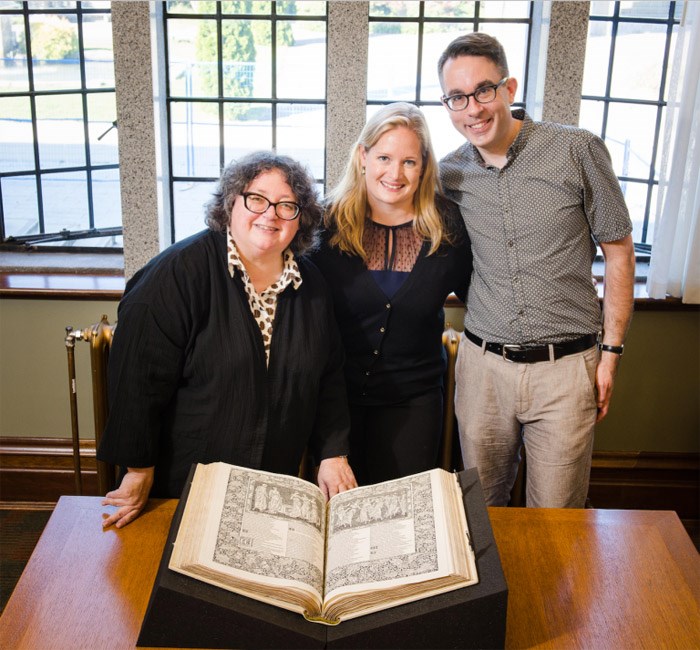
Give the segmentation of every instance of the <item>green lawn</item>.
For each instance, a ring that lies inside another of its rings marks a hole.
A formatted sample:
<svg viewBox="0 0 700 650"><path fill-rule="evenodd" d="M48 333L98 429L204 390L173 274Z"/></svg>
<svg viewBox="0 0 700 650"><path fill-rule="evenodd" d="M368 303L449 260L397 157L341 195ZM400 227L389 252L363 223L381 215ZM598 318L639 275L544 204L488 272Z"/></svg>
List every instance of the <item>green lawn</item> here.
<svg viewBox="0 0 700 650"><path fill-rule="evenodd" d="M69 118L82 119L82 112L76 113L76 107L80 106L79 95L72 94L68 95L53 95L48 101L44 99L40 102L42 107L40 118L45 119L62 119ZM88 98L89 121L106 121L110 122L116 119L115 93L91 93ZM29 99L25 97L8 97L0 99L0 115L7 119L31 119Z"/></svg>

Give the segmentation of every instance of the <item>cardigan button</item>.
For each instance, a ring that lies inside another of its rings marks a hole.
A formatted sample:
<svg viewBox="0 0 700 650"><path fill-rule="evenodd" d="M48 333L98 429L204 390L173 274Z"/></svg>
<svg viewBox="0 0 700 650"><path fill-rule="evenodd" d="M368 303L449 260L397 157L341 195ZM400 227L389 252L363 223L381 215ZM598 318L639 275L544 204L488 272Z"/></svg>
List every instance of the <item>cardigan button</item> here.
<svg viewBox="0 0 700 650"><path fill-rule="evenodd" d="M373 352L374 355L378 355L379 354L379 350L375 349Z"/></svg>
<svg viewBox="0 0 700 650"><path fill-rule="evenodd" d="M391 304L389 303L386 304L386 309L390 309L391 308Z"/></svg>
<svg viewBox="0 0 700 650"><path fill-rule="evenodd" d="M380 330L381 333L384 333L386 331L385 328L386 327L381 327Z"/></svg>

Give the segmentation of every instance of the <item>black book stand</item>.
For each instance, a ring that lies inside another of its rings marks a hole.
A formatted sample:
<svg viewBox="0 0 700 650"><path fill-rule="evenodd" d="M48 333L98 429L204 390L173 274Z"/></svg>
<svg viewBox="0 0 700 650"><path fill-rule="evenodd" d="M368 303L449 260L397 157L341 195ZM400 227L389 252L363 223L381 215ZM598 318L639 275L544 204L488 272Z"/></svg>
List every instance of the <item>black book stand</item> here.
<svg viewBox="0 0 700 650"><path fill-rule="evenodd" d="M205 648L504 648L508 592L476 470L463 470L459 475L480 580L478 584L345 621L333 627L308 622L301 615L239 595L169 570L168 565L190 485L189 480L175 514L137 644L141 646Z"/></svg>

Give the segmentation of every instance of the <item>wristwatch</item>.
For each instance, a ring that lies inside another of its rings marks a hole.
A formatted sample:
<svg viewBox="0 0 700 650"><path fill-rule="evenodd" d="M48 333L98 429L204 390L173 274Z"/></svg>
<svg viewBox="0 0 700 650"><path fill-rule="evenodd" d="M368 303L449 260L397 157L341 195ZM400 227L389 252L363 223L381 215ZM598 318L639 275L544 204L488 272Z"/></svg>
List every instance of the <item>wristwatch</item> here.
<svg viewBox="0 0 700 650"><path fill-rule="evenodd" d="M617 346L600 343L598 345L600 351L609 352L622 356L624 351L624 344Z"/></svg>

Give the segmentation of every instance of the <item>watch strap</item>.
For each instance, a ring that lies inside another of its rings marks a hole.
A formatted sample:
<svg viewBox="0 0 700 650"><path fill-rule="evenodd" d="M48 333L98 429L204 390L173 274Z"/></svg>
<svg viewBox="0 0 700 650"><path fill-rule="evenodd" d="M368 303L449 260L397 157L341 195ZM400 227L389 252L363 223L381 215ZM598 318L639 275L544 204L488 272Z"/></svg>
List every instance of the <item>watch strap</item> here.
<svg viewBox="0 0 700 650"><path fill-rule="evenodd" d="M609 352L622 356L624 351L624 344L617 346L600 343L598 345L600 351Z"/></svg>

